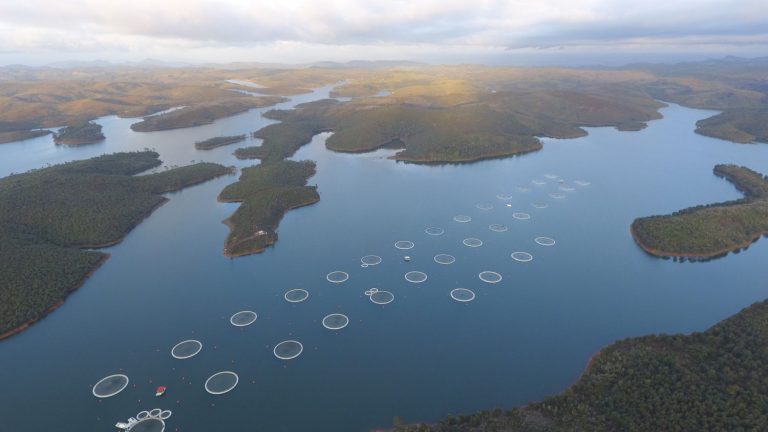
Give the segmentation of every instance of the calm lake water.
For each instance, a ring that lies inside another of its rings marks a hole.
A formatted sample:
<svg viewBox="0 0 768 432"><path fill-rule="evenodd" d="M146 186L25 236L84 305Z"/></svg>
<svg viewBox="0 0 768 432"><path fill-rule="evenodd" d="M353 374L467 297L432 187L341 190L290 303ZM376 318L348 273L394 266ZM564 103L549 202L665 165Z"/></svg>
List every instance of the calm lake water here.
<svg viewBox="0 0 768 432"><path fill-rule="evenodd" d="M155 407L173 410L167 431L251 430L256 431L361 431L390 425L395 415L409 421L435 421L449 414L520 405L559 392L576 380L593 352L618 339L651 333L700 331L768 295L765 266L768 261L768 241L761 240L744 252L706 263L681 263L646 256L632 241L628 228L633 218L741 196L730 184L711 174L716 163L738 163L768 173L768 145L740 145L694 135L694 122L713 113L674 106L662 110L665 117L639 132L621 132L606 128L590 129L588 137L572 140L545 140L544 150L523 156L462 165L422 166L387 161L390 150L354 156L326 151L322 133L294 157L317 161L320 203L289 212L281 223L279 243L262 254L231 260L221 255L227 228L221 223L237 205L216 203L216 195L237 176L227 176L178 192L116 247L108 249L112 256L61 308L25 332L0 343L0 429L17 432L52 430L112 430L114 423ZM0 146L0 175L111 152L155 148L168 166L203 160L244 167L255 162L236 160L231 154L237 145L206 152L194 150L193 142L214 136L248 133L270 123L259 109L200 127L166 132L134 133L128 128L136 119L99 118L107 138L104 143L85 147L56 147L49 137ZM130 387L115 397L99 400L91 395L91 386L103 376L123 372L131 378ZM214 396L203 391L205 378L223 369L239 373L240 384L229 394ZM201 354L184 362L170 357L171 346L192 337L204 343ZM272 348L286 338L302 341L303 355L286 363L273 357ZM340 331L325 330L320 321L330 313L346 313L351 323ZM363 292L372 287L394 292L395 302L383 306L372 304ZM245 308L259 313L254 325L234 328L228 317ZM477 299L469 303L454 302L448 294L457 286L474 290ZM282 294L295 287L310 291L307 302L287 303ZM337 286L326 281L327 272L345 270L351 279ZM403 275L412 269L425 272L429 280L418 285L407 282ZM284 107L327 96L329 87L280 105ZM497 271L504 279L495 285L480 282L478 272ZM370 253L383 257L382 264L362 269L359 258ZM439 265L432 260L439 252L456 256L454 265ZM515 251L529 252L535 259L524 264L509 257ZM533 242L536 236L553 237L558 244L547 248ZM547 174L556 174L576 190L565 192ZM413 240L415 248L403 252L392 245L399 240ZM445 228L444 236L430 236L423 232L428 225ZM482 247L470 248L461 244L468 236L482 239ZM168 386L166 397L154 399L155 386ZM493 222L509 226L505 233L487 229ZM470 223L456 223L452 217L461 214L473 217ZM530 220L514 219L513 212L529 212ZM531 203L546 203L549 207L537 210ZM490 211L476 207L485 203L494 205Z"/></svg>

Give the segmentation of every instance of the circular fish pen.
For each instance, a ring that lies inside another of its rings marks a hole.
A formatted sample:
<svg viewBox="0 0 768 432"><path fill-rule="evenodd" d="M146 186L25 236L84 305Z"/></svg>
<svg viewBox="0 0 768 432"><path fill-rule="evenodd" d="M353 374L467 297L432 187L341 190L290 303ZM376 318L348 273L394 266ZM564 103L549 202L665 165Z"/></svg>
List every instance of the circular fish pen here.
<svg viewBox="0 0 768 432"><path fill-rule="evenodd" d="M492 204L488 203L480 203L476 205L476 209L477 208L484 211L492 210L494 208Z"/></svg>
<svg viewBox="0 0 768 432"><path fill-rule="evenodd" d="M284 360L289 360L294 359L300 355L303 351L303 346L300 342L293 340L287 340L279 343L275 346L273 350L273 354L279 359Z"/></svg>
<svg viewBox="0 0 768 432"><path fill-rule="evenodd" d="M530 253L526 252L513 252L511 255L512 259L519 262L529 262L533 260L533 256Z"/></svg>
<svg viewBox="0 0 768 432"><path fill-rule="evenodd" d="M176 344L176 345L172 347L171 352L172 357L180 360L187 359L191 358L198 354L202 349L202 343L197 340L186 340Z"/></svg>
<svg viewBox="0 0 768 432"><path fill-rule="evenodd" d="M512 214L513 218L520 220L527 220L531 218L530 214L523 212L516 212Z"/></svg>
<svg viewBox="0 0 768 432"><path fill-rule="evenodd" d="M380 291L379 290L378 288L370 288L364 292L365 295L370 297L371 296L376 293Z"/></svg>
<svg viewBox="0 0 768 432"><path fill-rule="evenodd" d="M501 193L496 195L497 199L505 201L510 200L514 197L511 194L507 193Z"/></svg>
<svg viewBox="0 0 768 432"><path fill-rule="evenodd" d="M373 293L369 297L371 302L380 305L384 305L393 302L395 296L391 292L387 291L378 291Z"/></svg>
<svg viewBox="0 0 768 432"><path fill-rule="evenodd" d="M544 203L533 203L531 204L534 208L539 209L544 209L548 207L548 204Z"/></svg>
<svg viewBox="0 0 768 432"><path fill-rule="evenodd" d="M481 240L477 238L467 238L462 241L462 242L465 246L474 248L482 246L483 244L482 240Z"/></svg>
<svg viewBox="0 0 768 432"><path fill-rule="evenodd" d="M443 228L438 227L428 227L425 229L425 233L429 235L436 236L444 235L445 231Z"/></svg>
<svg viewBox="0 0 768 432"><path fill-rule="evenodd" d="M453 217L453 220L460 223L467 223L471 221L472 219L470 216L466 215L457 215Z"/></svg>
<svg viewBox="0 0 768 432"><path fill-rule="evenodd" d="M457 259L453 256L448 254L439 254L434 256L434 261L439 264L444 265L449 265L455 262L456 260Z"/></svg>
<svg viewBox="0 0 768 432"><path fill-rule="evenodd" d="M506 225L502 224L492 224L488 227L490 231L499 232L504 232L508 231L508 227Z"/></svg>
<svg viewBox="0 0 768 432"><path fill-rule="evenodd" d="M565 198L565 195L560 193L550 193L549 196L554 199L561 199Z"/></svg>
<svg viewBox="0 0 768 432"><path fill-rule="evenodd" d="M579 186L584 187L589 186L591 183L587 181L581 180L575 180L574 183Z"/></svg>
<svg viewBox="0 0 768 432"><path fill-rule="evenodd" d="M486 283L493 284L499 283L502 279L501 274L493 271L482 271L478 276L480 280Z"/></svg>
<svg viewBox="0 0 768 432"><path fill-rule="evenodd" d="M543 236L539 237L536 237L534 240L536 243L542 246L554 246L557 242L553 239L548 237L544 237Z"/></svg>
<svg viewBox="0 0 768 432"><path fill-rule="evenodd" d="M464 302L464 303L473 301L475 298L475 293L469 289L463 288L455 288L450 293L450 297L454 300L460 302Z"/></svg>
<svg viewBox="0 0 768 432"><path fill-rule="evenodd" d="M126 375L120 374L115 374L103 378L100 380L93 386L92 393L96 398L106 398L114 396L123 391L128 385L129 379Z"/></svg>
<svg viewBox="0 0 768 432"><path fill-rule="evenodd" d="M343 271L334 271L327 274L326 279L330 282L335 284L339 284L344 282L348 280L349 278L349 274Z"/></svg>
<svg viewBox="0 0 768 432"><path fill-rule="evenodd" d="M257 317L256 313L252 311L240 311L230 316L230 322L233 326L240 327L248 326L249 325L256 321Z"/></svg>
<svg viewBox="0 0 768 432"><path fill-rule="evenodd" d="M309 291L302 289L293 289L288 291L284 295L284 299L291 303L297 303L305 301L309 296Z"/></svg>
<svg viewBox="0 0 768 432"><path fill-rule="evenodd" d="M400 250L407 250L411 249L415 247L415 245L412 241L408 241L400 240L402 241L397 241L394 243L394 247Z"/></svg>
<svg viewBox="0 0 768 432"><path fill-rule="evenodd" d="M536 179L535 179L531 181L531 183L538 186L542 186L547 184L547 182L542 180Z"/></svg>
<svg viewBox="0 0 768 432"><path fill-rule="evenodd" d="M214 374L207 379L204 385L205 390L210 394L217 395L228 393L236 387L239 381L239 378L237 374L231 371L222 371Z"/></svg>
<svg viewBox="0 0 768 432"><path fill-rule="evenodd" d="M426 281L428 277L427 274L424 273L420 271L408 271L404 276L407 281L413 283L422 283Z"/></svg>
<svg viewBox="0 0 768 432"><path fill-rule="evenodd" d="M361 263L367 266L374 266L379 264L382 262L382 258L380 256L374 255L366 255L361 258Z"/></svg>
<svg viewBox="0 0 768 432"><path fill-rule="evenodd" d="M560 186L558 189L565 192L571 192L575 191L575 188L568 186Z"/></svg>
<svg viewBox="0 0 768 432"><path fill-rule="evenodd" d="M339 330L345 328L349 323L349 318L343 314L336 313L334 314L330 314L324 317L322 321L322 325L327 329L332 330Z"/></svg>
<svg viewBox="0 0 768 432"><path fill-rule="evenodd" d="M163 432L165 428L165 420L171 417L172 413L170 410L163 410L156 408L149 411L141 411L135 416L135 420L128 422L125 431L132 432Z"/></svg>
<svg viewBox="0 0 768 432"><path fill-rule="evenodd" d="M549 173L550 174L544 174L544 177L551 180L553 179L557 179L558 177L558 175Z"/></svg>
<svg viewBox="0 0 768 432"><path fill-rule="evenodd" d="M523 186L517 186L516 189L520 192L521 192L525 193L530 192L530 188Z"/></svg>

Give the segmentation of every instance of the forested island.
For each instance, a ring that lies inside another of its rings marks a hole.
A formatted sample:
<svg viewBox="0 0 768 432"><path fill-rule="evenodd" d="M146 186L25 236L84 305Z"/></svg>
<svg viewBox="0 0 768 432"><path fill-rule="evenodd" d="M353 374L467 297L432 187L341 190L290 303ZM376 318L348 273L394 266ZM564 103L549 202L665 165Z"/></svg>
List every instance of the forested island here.
<svg viewBox="0 0 768 432"><path fill-rule="evenodd" d="M737 189L744 193L745 197L739 200L687 208L669 215L644 217L636 219L631 226L631 232L637 244L644 250L650 254L663 257L679 257L695 259L707 259L716 257L747 247L763 235L768 234L768 179L761 174L747 168L733 165L717 165L714 169L714 174L733 183Z"/></svg>
<svg viewBox="0 0 768 432"><path fill-rule="evenodd" d="M54 142L59 145L70 145L74 146L92 144L103 141L106 138L102 132L102 126L93 122L85 122L83 123L65 127L56 133L54 135Z"/></svg>
<svg viewBox="0 0 768 432"><path fill-rule="evenodd" d="M654 335L628 339L609 345L592 358L585 372L575 384L559 395L515 409L486 411L471 414L451 416L437 424L422 424L399 426L394 429L399 432L551 432L582 431L598 432L629 431L741 431L762 430L768 422L768 346L768 300L752 305L704 332L687 335Z"/></svg>
<svg viewBox="0 0 768 432"><path fill-rule="evenodd" d="M26 130L16 131L0 132L0 144L2 144L19 141L36 138L42 136L48 135L52 133L52 131L43 129L41 130Z"/></svg>
<svg viewBox="0 0 768 432"><path fill-rule="evenodd" d="M224 253L229 256L242 256L260 252L277 240L277 227L284 214L291 209L315 203L320 199L316 186L306 186L308 178L315 174L315 162L282 160L278 161L265 162L259 165L243 169L239 181L228 186L220 193L219 200L223 202L238 202L242 203L231 217L224 222L231 228L225 244Z"/></svg>
<svg viewBox="0 0 768 432"><path fill-rule="evenodd" d="M79 287L84 281L109 255L100 252L84 250L115 245L136 225L167 200L162 194L178 190L231 172L230 168L210 163L202 163L142 176L133 175L161 165L159 154L149 151L130 153L119 153L58 165L0 179L0 260L3 264L3 277L0 283L0 339L19 332L61 304L67 295Z"/></svg>
<svg viewBox="0 0 768 432"><path fill-rule="evenodd" d="M211 150L223 146L234 144L245 140L247 135L237 135L235 136L224 136L214 137L206 140L195 142L195 148L199 150Z"/></svg>
<svg viewBox="0 0 768 432"><path fill-rule="evenodd" d="M249 109L272 105L285 100L281 97L266 96L268 97L245 97L229 99L210 103L204 103L175 110L165 113L146 117L141 121L131 125L131 129L137 132L147 132L167 130L199 126L213 123L215 120L248 111Z"/></svg>

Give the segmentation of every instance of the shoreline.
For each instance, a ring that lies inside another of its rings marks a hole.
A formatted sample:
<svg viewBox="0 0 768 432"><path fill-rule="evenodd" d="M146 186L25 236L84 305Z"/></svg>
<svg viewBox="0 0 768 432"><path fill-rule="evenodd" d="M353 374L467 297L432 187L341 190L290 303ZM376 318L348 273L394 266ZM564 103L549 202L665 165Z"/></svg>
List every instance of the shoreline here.
<svg viewBox="0 0 768 432"><path fill-rule="evenodd" d="M0 341L4 340L13 336L21 333L46 317L64 304L67 298L84 285L90 278L112 255L104 252L102 258L95 264L93 268L83 275L82 279L74 286L67 291L66 295L53 305L46 309L36 318L25 322L1 334L0 335Z"/></svg>
<svg viewBox="0 0 768 432"><path fill-rule="evenodd" d="M752 239L735 245L731 247L719 249L719 250L707 253L693 253L667 252L653 248L643 243L639 238L635 230L634 223L630 225L630 232L635 242L643 251L652 256L659 258L679 258L695 260L707 260L722 257L730 253L734 253L738 251L744 250L764 236L768 236L768 231L757 233Z"/></svg>

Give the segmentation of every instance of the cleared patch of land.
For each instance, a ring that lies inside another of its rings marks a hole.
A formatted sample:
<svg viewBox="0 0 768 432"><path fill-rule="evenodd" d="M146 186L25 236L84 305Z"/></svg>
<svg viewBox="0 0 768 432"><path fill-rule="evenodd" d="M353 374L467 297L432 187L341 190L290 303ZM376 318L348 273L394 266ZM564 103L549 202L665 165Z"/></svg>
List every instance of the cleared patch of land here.
<svg viewBox="0 0 768 432"><path fill-rule="evenodd" d="M309 160L300 162L283 160L275 162L266 162L259 165L243 169L239 181L228 186L220 193L219 200L225 202L238 202L242 203L231 217L224 222L231 228L225 244L224 253L229 256L242 256L260 252L277 240L277 229L279 222L288 210L317 202L320 198L315 186L306 186L308 178L315 174L315 164Z"/></svg>
<svg viewBox="0 0 768 432"><path fill-rule="evenodd" d="M245 140L247 135L238 135L236 136L225 136L215 137L202 141L195 142L195 148L199 150L210 150L219 147L234 144Z"/></svg>
<svg viewBox="0 0 768 432"><path fill-rule="evenodd" d="M24 329L31 323L40 319L57 306L89 276L108 256L102 252L83 250L116 244L136 225L167 199L161 195L232 172L229 168L216 164L202 163L142 176L133 175L161 164L158 153L146 152L121 153L58 165L0 179L0 260L3 264L3 276L0 282L0 339Z"/></svg>
<svg viewBox="0 0 768 432"><path fill-rule="evenodd" d="M740 200L688 208L669 215L644 217L636 219L631 226L631 231L636 242L644 250L653 255L665 257L705 258L713 258L747 247L763 235L768 234L768 179L761 174L744 167L729 165L719 165L714 168L714 173L730 181L745 194L745 198Z"/></svg>
<svg viewBox="0 0 768 432"><path fill-rule="evenodd" d="M591 361L585 372L575 384L559 395L516 409L486 411L465 415L453 415L437 424L422 424L397 427L397 432L469 432L492 431L516 432L615 431L712 431L761 430L768 421L768 370L764 367L768 362L768 302L763 301L747 308L704 332L687 335L653 335L619 341L601 350Z"/></svg>
<svg viewBox="0 0 768 432"><path fill-rule="evenodd" d="M91 144L103 141L106 138L102 132L102 126L93 122L88 122L63 128L58 132L54 134L54 143L61 145L70 145L74 146Z"/></svg>

